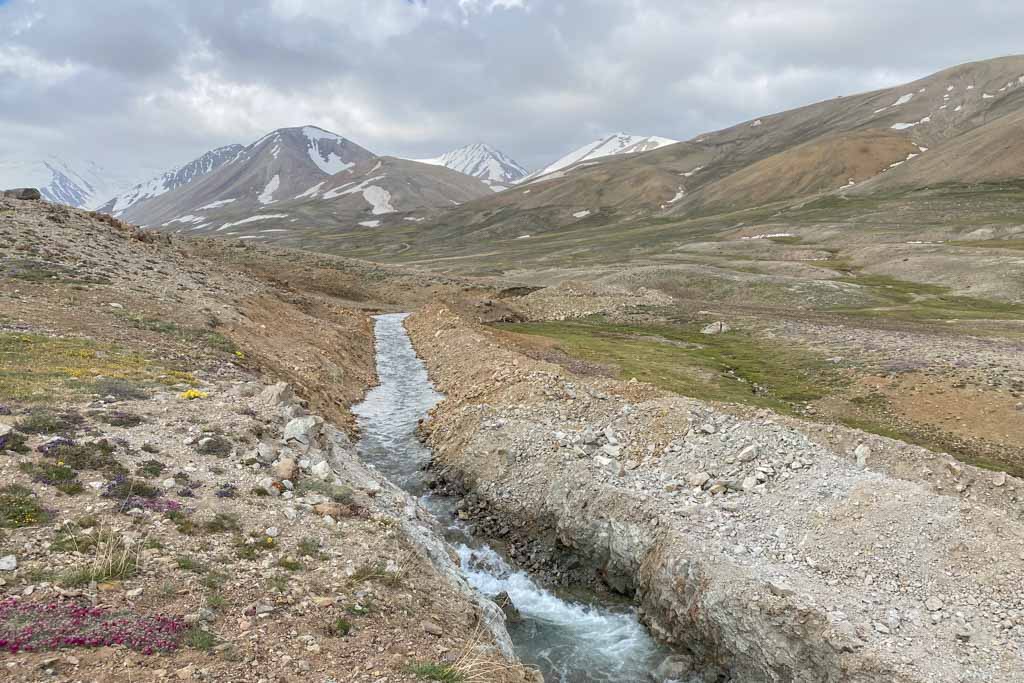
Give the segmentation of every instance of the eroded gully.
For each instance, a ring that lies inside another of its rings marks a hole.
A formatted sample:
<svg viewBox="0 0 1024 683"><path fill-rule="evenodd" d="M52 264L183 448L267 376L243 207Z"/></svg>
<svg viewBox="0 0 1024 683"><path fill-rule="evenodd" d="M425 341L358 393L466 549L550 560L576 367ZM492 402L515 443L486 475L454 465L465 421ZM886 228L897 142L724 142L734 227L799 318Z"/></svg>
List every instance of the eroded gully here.
<svg viewBox="0 0 1024 683"><path fill-rule="evenodd" d="M446 539L459 553L463 575L472 586L487 597L506 593L522 617L516 621L510 620L507 627L521 661L537 667L548 681L575 683L606 681L620 683L662 680L653 673L669 654L652 639L631 609L596 599L567 600L540 586L526 573L511 566L501 554L474 535L472 526L458 520L454 513L457 500L430 492L424 472L432 453L416 436L417 424L442 397L430 383L425 365L417 356L403 325L404 314L378 315L375 325L376 361L380 385L371 390L364 401L353 409L359 420L362 436L359 446L361 458L418 499L446 527Z"/></svg>

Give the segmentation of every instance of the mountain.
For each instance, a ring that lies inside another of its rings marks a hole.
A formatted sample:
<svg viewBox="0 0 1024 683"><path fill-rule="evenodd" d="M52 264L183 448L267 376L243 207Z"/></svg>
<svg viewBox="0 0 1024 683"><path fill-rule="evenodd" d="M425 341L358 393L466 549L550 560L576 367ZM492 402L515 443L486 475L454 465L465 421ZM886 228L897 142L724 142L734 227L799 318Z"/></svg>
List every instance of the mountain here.
<svg viewBox="0 0 1024 683"><path fill-rule="evenodd" d="M27 161L0 161L0 188L25 187L37 187L46 201L63 204L78 208L95 209L108 199L130 186L133 180L111 172L91 161L68 160L57 156L51 156L44 159Z"/></svg>
<svg viewBox="0 0 1024 683"><path fill-rule="evenodd" d="M504 190L528 174L527 170L508 156L488 145L481 143L476 143L454 150L435 158L415 160L425 164L444 166L464 174L478 178L496 191Z"/></svg>
<svg viewBox="0 0 1024 683"><path fill-rule="evenodd" d="M511 190L457 206L412 231L398 228L331 242L330 250L352 256L429 264L477 272L560 265L643 263L692 259L696 250L750 253L749 239L781 235L809 246L788 251L785 259L804 258L809 262L823 254L844 254L829 260L899 277L902 263L912 263L924 250L907 245L943 243L1011 235L1024 224L1022 186L1024 172L1024 56L1013 56L956 66L903 85L828 100L782 112L758 116L728 128L644 152L593 158L608 149L637 149L630 140L594 143L524 179ZM1000 291L985 262L962 250L955 256L914 272L924 281L953 280L969 266L978 286ZM1000 278L1019 276L998 271Z"/></svg>
<svg viewBox="0 0 1024 683"><path fill-rule="evenodd" d="M604 137L577 149L545 167L525 177L522 182L530 182L535 179L562 171L579 163L612 156L645 152L676 143L678 141L656 136L639 136L622 133L618 133Z"/></svg>
<svg viewBox="0 0 1024 683"><path fill-rule="evenodd" d="M234 144L215 149L181 167L173 168L110 199L97 210L119 217L129 209L140 202L154 198L188 184L200 177L213 171L236 158L245 148L240 145Z"/></svg>
<svg viewBox="0 0 1024 683"><path fill-rule="evenodd" d="M420 223L442 210L492 193L485 184L477 179L449 169L390 157L380 157L339 135L311 126L275 130L245 148L221 148L194 162L203 173L193 172L186 183L132 203L120 212L124 220L172 231L293 243L309 239L310 234L323 235L345 230L358 230L396 221L405 225Z"/></svg>

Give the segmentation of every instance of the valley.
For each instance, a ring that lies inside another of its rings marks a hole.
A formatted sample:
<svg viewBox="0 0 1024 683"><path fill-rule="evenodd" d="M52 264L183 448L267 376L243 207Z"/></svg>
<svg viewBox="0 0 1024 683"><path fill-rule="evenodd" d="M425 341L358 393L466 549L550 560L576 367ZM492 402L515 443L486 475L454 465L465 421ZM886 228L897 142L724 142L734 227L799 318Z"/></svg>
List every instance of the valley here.
<svg viewBox="0 0 1024 683"><path fill-rule="evenodd" d="M770 114L685 141L623 133L603 137L532 172L483 142L419 161L378 154L315 125L277 129L248 145L227 145L137 185L90 211L20 194L0 197L0 642L10 680L226 680L475 681L606 680L702 683L1015 681L1024 667L1024 169L1017 151L1024 92L1024 56L959 65L911 83Z"/></svg>

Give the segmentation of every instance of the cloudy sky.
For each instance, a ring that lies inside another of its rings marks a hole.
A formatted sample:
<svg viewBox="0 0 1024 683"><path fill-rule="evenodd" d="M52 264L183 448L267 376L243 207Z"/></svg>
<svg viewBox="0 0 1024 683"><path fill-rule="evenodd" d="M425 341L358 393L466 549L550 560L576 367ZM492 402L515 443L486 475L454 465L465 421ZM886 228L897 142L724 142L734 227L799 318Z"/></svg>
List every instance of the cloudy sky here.
<svg viewBox="0 0 1024 683"><path fill-rule="evenodd" d="M134 172L180 164L215 146L236 142L247 144L273 128L311 123L341 133L376 153L428 157L469 142L488 141L532 168L607 132L623 131L684 139L763 114L830 97L902 83L961 62L1023 52L1024 3L990 0L951 3L929 0L205 0L0 0L0 160L37 158L52 153L95 160L109 167Z"/></svg>

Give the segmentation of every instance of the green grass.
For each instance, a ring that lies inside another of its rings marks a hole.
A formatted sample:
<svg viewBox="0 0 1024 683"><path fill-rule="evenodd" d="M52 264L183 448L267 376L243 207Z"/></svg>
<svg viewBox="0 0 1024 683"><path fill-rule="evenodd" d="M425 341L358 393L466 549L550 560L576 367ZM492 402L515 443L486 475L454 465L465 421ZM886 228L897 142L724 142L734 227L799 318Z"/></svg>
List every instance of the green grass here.
<svg viewBox="0 0 1024 683"><path fill-rule="evenodd" d="M218 642L216 636L208 631L200 625L197 624L190 627L185 633L184 643L191 648L203 651L210 651Z"/></svg>
<svg viewBox="0 0 1024 683"><path fill-rule="evenodd" d="M25 333L0 333L0 395L3 399L35 404L52 402L54 396L77 396L101 393L110 389L112 379L135 386L155 380L164 370L154 365L138 354L129 353L111 345L78 338L61 338Z"/></svg>
<svg viewBox="0 0 1024 683"><path fill-rule="evenodd" d="M16 484L9 484L0 488L0 528L18 528L38 525L47 523L50 519L50 513L41 505L33 492L27 487Z"/></svg>
<svg viewBox="0 0 1024 683"><path fill-rule="evenodd" d="M524 334L544 336L555 340L566 354L590 362L613 366L621 379L635 378L673 392L701 399L757 405L791 413L793 407L825 396L840 381L832 367L803 350L789 350L780 345L766 346L762 340L741 331L732 331L722 335L706 335L699 333L704 324L641 326L617 325L595 317L580 321L513 324L500 325L501 329Z"/></svg>
<svg viewBox="0 0 1024 683"><path fill-rule="evenodd" d="M1009 320L1024 319L1024 305L993 300L953 295L947 287L906 281L880 275L860 274L842 278L838 280L867 288L877 303L868 307L851 307L841 306L830 308L834 312L859 316L894 318L908 320L987 319Z"/></svg>
<svg viewBox="0 0 1024 683"><path fill-rule="evenodd" d="M131 326L137 329L151 331L170 336L189 344L200 344L208 348L227 353L234 353L238 350L236 345L229 339L223 335L213 330L179 325L175 322L148 317L136 314L122 313L120 317Z"/></svg>
<svg viewBox="0 0 1024 683"><path fill-rule="evenodd" d="M465 680L464 675L451 666L420 662L410 666L409 671L421 679L433 681L440 681L448 683L459 683Z"/></svg>
<svg viewBox="0 0 1024 683"><path fill-rule="evenodd" d="M83 491L84 487L77 478L77 471L60 463L42 462L35 463L29 462L21 462L18 467L20 471L32 477L34 481L51 486L68 495L77 495Z"/></svg>
<svg viewBox="0 0 1024 683"><path fill-rule="evenodd" d="M328 634L334 637L344 637L348 635L352 628L352 623L342 617L337 617L328 624L327 629Z"/></svg>

